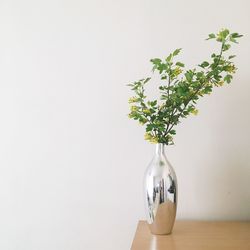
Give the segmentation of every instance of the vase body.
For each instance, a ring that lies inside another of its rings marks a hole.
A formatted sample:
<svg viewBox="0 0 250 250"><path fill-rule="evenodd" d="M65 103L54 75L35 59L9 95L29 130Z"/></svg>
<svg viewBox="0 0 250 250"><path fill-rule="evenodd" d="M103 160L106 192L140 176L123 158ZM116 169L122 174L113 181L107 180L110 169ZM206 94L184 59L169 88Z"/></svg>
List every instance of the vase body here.
<svg viewBox="0 0 250 250"><path fill-rule="evenodd" d="M155 154L145 173L144 180L144 195L146 212L147 220L150 230L152 234L159 234L163 235L171 233L174 225L176 215L177 205L177 182L176 175L173 168L166 158L165 153L165 144L156 144L156 149Z"/></svg>

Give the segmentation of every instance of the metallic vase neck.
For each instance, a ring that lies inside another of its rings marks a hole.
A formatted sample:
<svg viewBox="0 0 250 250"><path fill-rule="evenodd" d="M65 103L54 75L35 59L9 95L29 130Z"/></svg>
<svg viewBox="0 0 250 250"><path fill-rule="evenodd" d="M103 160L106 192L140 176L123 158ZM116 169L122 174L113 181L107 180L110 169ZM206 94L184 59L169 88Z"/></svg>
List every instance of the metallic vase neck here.
<svg viewBox="0 0 250 250"><path fill-rule="evenodd" d="M157 143L159 144L156 144L156 149L155 153L158 155L164 155L165 153L165 144L161 143Z"/></svg>

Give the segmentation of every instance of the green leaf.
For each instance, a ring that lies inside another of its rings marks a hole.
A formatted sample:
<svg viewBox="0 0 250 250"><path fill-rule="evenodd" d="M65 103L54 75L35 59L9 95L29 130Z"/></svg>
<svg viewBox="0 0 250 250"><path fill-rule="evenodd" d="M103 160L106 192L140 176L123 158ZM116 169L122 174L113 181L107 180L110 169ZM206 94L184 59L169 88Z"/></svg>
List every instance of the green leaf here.
<svg viewBox="0 0 250 250"><path fill-rule="evenodd" d="M207 39L205 40L208 40L216 38L216 35L214 33L210 33L212 34L209 34Z"/></svg>
<svg viewBox="0 0 250 250"><path fill-rule="evenodd" d="M232 75L229 74L225 76L224 79L225 82L230 83L232 79Z"/></svg>
<svg viewBox="0 0 250 250"><path fill-rule="evenodd" d="M193 77L193 73L192 73L189 71L188 70L185 74L185 76L188 82L191 82Z"/></svg>
<svg viewBox="0 0 250 250"><path fill-rule="evenodd" d="M179 54L181 50L181 48L178 49L177 49L173 52L173 56L175 56Z"/></svg>
<svg viewBox="0 0 250 250"><path fill-rule="evenodd" d="M218 36L216 39L216 41L221 42L224 40L221 36Z"/></svg>
<svg viewBox="0 0 250 250"><path fill-rule="evenodd" d="M224 29L219 33L225 40L226 38L229 34L230 33L228 29Z"/></svg>
<svg viewBox="0 0 250 250"><path fill-rule="evenodd" d="M205 87L203 91L204 91L204 94L208 94L212 92L212 86L208 86L210 85L206 86Z"/></svg>
<svg viewBox="0 0 250 250"><path fill-rule="evenodd" d="M172 58L172 54L170 54L166 59L167 62L170 62Z"/></svg>
<svg viewBox="0 0 250 250"><path fill-rule="evenodd" d="M168 132L172 135L175 135L176 133L177 132L173 129Z"/></svg>
<svg viewBox="0 0 250 250"><path fill-rule="evenodd" d="M231 36L230 37L230 41L234 43L238 43L236 39Z"/></svg>
<svg viewBox="0 0 250 250"><path fill-rule="evenodd" d="M178 62L174 65L181 67L185 67L185 64L181 63L182 62Z"/></svg>
<svg viewBox="0 0 250 250"><path fill-rule="evenodd" d="M223 51L226 51L230 49L231 45L229 44L224 44L223 49Z"/></svg>
<svg viewBox="0 0 250 250"><path fill-rule="evenodd" d="M153 130L153 125L152 124L148 124L146 127L146 132L149 132Z"/></svg>
<svg viewBox="0 0 250 250"><path fill-rule="evenodd" d="M150 78L152 77L147 77L149 78L144 79L143 83L145 84L152 79Z"/></svg>
<svg viewBox="0 0 250 250"><path fill-rule="evenodd" d="M128 84L125 86L133 87L134 85L135 84L130 84L132 83Z"/></svg>
<svg viewBox="0 0 250 250"><path fill-rule="evenodd" d="M157 100L151 102L151 106L153 106L153 107L157 105Z"/></svg>
<svg viewBox="0 0 250 250"><path fill-rule="evenodd" d="M210 65L209 64L207 61L204 61L203 63L199 65L200 67L204 68Z"/></svg>
<svg viewBox="0 0 250 250"><path fill-rule="evenodd" d="M237 33L232 33L231 36L233 38L239 38L243 36L244 35L241 35Z"/></svg>
<svg viewBox="0 0 250 250"><path fill-rule="evenodd" d="M168 132L172 135L175 135L176 133L176 131L175 130L171 130Z"/></svg>
<svg viewBox="0 0 250 250"><path fill-rule="evenodd" d="M228 58L229 60L236 57L236 55L230 55Z"/></svg>
<svg viewBox="0 0 250 250"><path fill-rule="evenodd" d="M154 64L160 64L161 63L161 59L157 58L152 59L150 61Z"/></svg>

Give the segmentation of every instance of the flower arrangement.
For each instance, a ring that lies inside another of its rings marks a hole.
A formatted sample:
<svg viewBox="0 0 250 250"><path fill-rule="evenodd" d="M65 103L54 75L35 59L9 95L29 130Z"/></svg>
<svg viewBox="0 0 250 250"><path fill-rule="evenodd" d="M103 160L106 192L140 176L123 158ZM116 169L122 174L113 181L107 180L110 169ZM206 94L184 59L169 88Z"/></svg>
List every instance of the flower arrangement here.
<svg viewBox="0 0 250 250"><path fill-rule="evenodd" d="M160 95L160 100L147 100L145 93L145 85L151 80L151 76L132 83L128 84L135 95L129 99L130 109L129 118L136 120L146 128L145 139L153 143L162 143L168 145L174 144L173 137L176 133L174 127L180 122L181 118L185 118L192 114L197 115L198 111L196 105L198 99L212 92L214 87L222 86L226 83L228 84L232 81L233 75L237 70L232 60L236 55L230 55L226 57L225 54L230 48L232 43L238 43L238 38L243 36L237 33L231 33L228 29L224 29L216 34L211 33L206 40L214 39L221 44L219 54L213 53L210 60L201 62L196 68L185 70L185 64L175 60L176 56L182 51L178 48L168 55L164 60L156 58L150 60L153 65L152 71L158 74L161 82L159 87Z"/></svg>

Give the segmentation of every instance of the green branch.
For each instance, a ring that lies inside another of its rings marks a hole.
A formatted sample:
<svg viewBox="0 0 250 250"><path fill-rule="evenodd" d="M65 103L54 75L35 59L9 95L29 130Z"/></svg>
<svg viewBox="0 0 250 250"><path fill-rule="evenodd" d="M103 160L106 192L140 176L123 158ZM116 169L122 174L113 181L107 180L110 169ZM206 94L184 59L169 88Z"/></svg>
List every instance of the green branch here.
<svg viewBox="0 0 250 250"><path fill-rule="evenodd" d="M181 62L174 63L175 57L180 53L181 49L177 49L164 60L157 58L152 59L153 71L159 74L162 84L159 88L161 95L160 100L147 101L146 99L144 86L149 82L151 78L142 79L129 85L136 95L129 99L131 106L131 111L129 114L130 119L138 120L141 124L146 126L146 130L145 139L155 143L173 144L173 137L175 134L174 126L178 124L181 118L185 118L192 114L197 114L197 110L195 106L198 99L203 96L211 93L214 87L222 86L225 82L230 83L235 72L236 68L231 59L235 57L233 54L226 59L222 55L230 49L232 43L238 43L237 39L243 36L236 33L230 33L228 29L223 29L217 34L210 33L207 40L214 39L222 45L218 55L211 54L212 62L205 61L198 65L201 70L196 69L186 70L183 74L183 69L185 65Z"/></svg>

